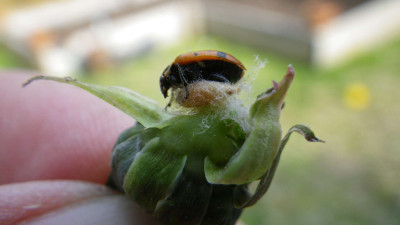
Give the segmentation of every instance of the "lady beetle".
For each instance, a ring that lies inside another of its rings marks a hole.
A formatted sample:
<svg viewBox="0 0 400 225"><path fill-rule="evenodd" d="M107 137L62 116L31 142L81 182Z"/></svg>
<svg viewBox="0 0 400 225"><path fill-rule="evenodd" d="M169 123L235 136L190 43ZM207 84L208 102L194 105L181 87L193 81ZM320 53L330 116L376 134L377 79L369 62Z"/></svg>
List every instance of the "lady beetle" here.
<svg viewBox="0 0 400 225"><path fill-rule="evenodd" d="M189 95L188 84L203 80L214 81L233 84L239 81L243 76L245 70L246 70L242 63L230 54L214 50L206 50L204 51L197 51L185 53L180 55L165 69L160 78L160 88L164 98L168 97L168 90L171 88L175 88L184 87L186 91L186 95L185 98L187 99Z"/></svg>

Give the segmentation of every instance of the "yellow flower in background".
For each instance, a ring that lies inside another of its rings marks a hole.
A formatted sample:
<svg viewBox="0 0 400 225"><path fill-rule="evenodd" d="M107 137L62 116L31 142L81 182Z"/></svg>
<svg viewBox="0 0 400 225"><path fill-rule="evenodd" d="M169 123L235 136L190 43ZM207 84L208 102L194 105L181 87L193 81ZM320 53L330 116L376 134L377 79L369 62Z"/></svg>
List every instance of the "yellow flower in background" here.
<svg viewBox="0 0 400 225"><path fill-rule="evenodd" d="M345 90L344 99L347 105L348 106L352 109L357 110L363 110L367 108L370 104L370 99L371 97L369 88L365 85L361 83L355 83L348 85Z"/></svg>

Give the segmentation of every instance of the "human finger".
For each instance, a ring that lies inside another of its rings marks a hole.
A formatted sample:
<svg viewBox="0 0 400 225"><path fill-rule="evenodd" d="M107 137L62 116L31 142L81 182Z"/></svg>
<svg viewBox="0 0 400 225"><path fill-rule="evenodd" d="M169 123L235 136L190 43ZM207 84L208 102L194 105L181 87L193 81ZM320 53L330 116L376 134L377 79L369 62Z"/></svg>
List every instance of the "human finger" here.
<svg viewBox="0 0 400 225"><path fill-rule="evenodd" d="M0 174L0 184L43 179L68 179L83 180L100 183L104 183L110 171L110 157L112 147L119 134L134 123L133 119L96 97L75 87L50 81L43 81L34 83L25 88L21 87L22 83L28 79L32 72L20 71L2 71L0 75L0 107L1 111L0 124Z"/></svg>

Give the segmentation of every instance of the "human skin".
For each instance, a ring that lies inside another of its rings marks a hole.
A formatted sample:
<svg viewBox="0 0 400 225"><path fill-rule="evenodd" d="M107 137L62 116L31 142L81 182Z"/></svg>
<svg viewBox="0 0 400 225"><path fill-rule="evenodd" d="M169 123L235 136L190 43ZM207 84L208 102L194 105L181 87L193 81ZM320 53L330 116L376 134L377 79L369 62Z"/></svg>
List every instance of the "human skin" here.
<svg viewBox="0 0 400 225"><path fill-rule="evenodd" d="M111 150L116 138L122 131L136 123L133 119L94 96L75 87L50 81L36 82L22 89L21 84L36 73L24 71L0 71L0 224L14 224L22 222L28 224L158 224L135 204L127 198L103 185L109 175Z"/></svg>

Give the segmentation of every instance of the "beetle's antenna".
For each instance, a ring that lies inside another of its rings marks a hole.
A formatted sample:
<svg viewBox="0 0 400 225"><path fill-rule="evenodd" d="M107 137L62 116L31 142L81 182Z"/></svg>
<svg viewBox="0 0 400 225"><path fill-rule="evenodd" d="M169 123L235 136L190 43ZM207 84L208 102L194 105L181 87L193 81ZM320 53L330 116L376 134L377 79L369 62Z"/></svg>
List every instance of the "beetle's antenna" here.
<svg viewBox="0 0 400 225"><path fill-rule="evenodd" d="M182 69L179 64L176 64L176 66L177 66L180 78L182 81L184 85L186 93L185 99L188 99L189 93L188 86L187 88L188 84L188 83L184 76L183 70Z"/></svg>

